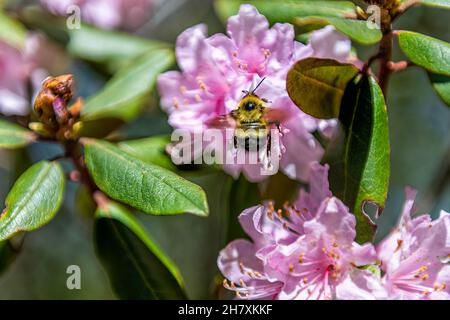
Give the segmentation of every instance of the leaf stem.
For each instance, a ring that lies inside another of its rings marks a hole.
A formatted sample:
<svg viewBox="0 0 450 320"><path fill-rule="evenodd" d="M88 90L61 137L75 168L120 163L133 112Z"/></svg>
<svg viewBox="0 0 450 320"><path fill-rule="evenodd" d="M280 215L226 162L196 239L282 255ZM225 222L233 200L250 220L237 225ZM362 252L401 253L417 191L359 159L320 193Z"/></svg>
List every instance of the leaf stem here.
<svg viewBox="0 0 450 320"><path fill-rule="evenodd" d="M76 169L79 173L79 178L80 182L84 184L87 187L91 194L94 194L98 189L98 188L91 178L84 163L83 157L80 151L81 146L79 142L75 141L65 141L64 146L66 152L66 156L71 159Z"/></svg>
<svg viewBox="0 0 450 320"><path fill-rule="evenodd" d="M400 61L396 62L392 61L389 61L387 65L387 66L392 72L396 72L401 71L407 68L415 65L413 62L409 61Z"/></svg>
<svg viewBox="0 0 450 320"><path fill-rule="evenodd" d="M76 170L70 173L70 178L83 184L88 188L90 194L98 207L103 208L107 207L107 205L109 198L100 190L92 179L87 169L85 164L84 159L80 151L84 139L80 139L77 141L66 141L64 145L66 152L66 156L70 158L74 165Z"/></svg>

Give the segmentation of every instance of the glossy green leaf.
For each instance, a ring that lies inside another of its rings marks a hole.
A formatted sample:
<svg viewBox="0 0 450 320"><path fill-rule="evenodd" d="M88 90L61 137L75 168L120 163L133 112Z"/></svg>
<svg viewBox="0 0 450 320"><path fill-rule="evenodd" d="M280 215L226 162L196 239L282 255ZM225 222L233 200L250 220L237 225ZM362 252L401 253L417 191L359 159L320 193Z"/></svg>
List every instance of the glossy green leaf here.
<svg viewBox="0 0 450 320"><path fill-rule="evenodd" d="M341 102L347 83L358 74L358 69L353 65L340 63L334 60L313 58L309 58L299 61L294 65L288 73L287 80L287 90L290 97L295 104L304 112L314 117L323 119L336 118L339 116Z"/></svg>
<svg viewBox="0 0 450 320"><path fill-rule="evenodd" d="M31 131L24 128L18 125L5 120L0 119L0 148L12 149L19 148L23 147L31 143L36 139L35 134Z"/></svg>
<svg viewBox="0 0 450 320"><path fill-rule="evenodd" d="M8 16L4 11L0 9L0 40L5 42L17 49L23 49L25 45L26 33L26 28L18 21Z"/></svg>
<svg viewBox="0 0 450 320"><path fill-rule="evenodd" d="M183 280L177 268L149 236L136 218L125 208L113 202L109 202L103 207L98 209L96 214L97 218L95 226L95 241L97 254L108 273L113 288L120 299L152 299L150 300L186 299Z"/></svg>
<svg viewBox="0 0 450 320"><path fill-rule="evenodd" d="M80 29L74 29L69 31L70 39L68 46L69 52L78 57L91 61L99 63L106 63L110 71L114 71L127 64L131 60L143 54L152 52L156 50L165 49L169 49L168 45L162 42L138 37L125 33L103 30L86 25L83 25Z"/></svg>
<svg viewBox="0 0 450 320"><path fill-rule="evenodd" d="M172 51L168 49L163 49L159 50L155 50L139 58L131 64L120 70L105 86L100 92L87 100L84 106L81 119L89 121L107 118L114 118L127 121L136 116L148 98L155 84L157 76L172 65L174 61L174 56Z"/></svg>
<svg viewBox="0 0 450 320"><path fill-rule="evenodd" d="M380 41L382 37L382 34L380 30L376 28L369 28L367 21L352 19L348 19L336 17L311 16L307 17L295 18L295 24L299 26L313 25L319 27L327 25L333 25L337 30L346 35L357 42L361 44L367 45L374 44Z"/></svg>
<svg viewBox="0 0 450 320"><path fill-rule="evenodd" d="M450 106L450 77L446 76L433 74L429 73L429 77L433 87L440 97L447 105L448 106Z"/></svg>
<svg viewBox="0 0 450 320"><path fill-rule="evenodd" d="M412 62L426 69L431 72L444 75L450 76L450 44L444 41L439 40L419 33L407 31L399 31L395 33L399 36L398 37L400 46L402 50Z"/></svg>
<svg viewBox="0 0 450 320"><path fill-rule="evenodd" d="M163 135L159 136L154 136L147 138L132 140L125 141L118 143L118 147L133 156L145 162L157 165L164 168L171 170L176 170L176 167L171 160L170 156L166 153L166 146L171 143L169 135Z"/></svg>
<svg viewBox="0 0 450 320"><path fill-rule="evenodd" d="M419 4L426 6L441 8L446 9L450 9L450 0L418 0Z"/></svg>
<svg viewBox="0 0 450 320"><path fill-rule="evenodd" d="M223 21L226 21L228 17L237 14L241 5L249 3L255 6L262 15L266 16L271 23L282 22L287 22L292 23L295 17L316 15L323 16L333 16L342 17L348 14L355 14L355 5L348 1L320 1L282 0L255 0L251 1L239 0L215 0L215 7L218 14Z"/></svg>
<svg viewBox="0 0 450 320"><path fill-rule="evenodd" d="M375 231L374 218L367 212L363 210L367 203L375 204L381 213L387 196L390 170L389 154L390 154L387 111L382 92L375 80L371 77L364 77L358 82L352 81L346 90L339 119L342 125L344 135L337 135L337 140L331 144L322 162L330 163L330 171L329 175L330 185L333 194L343 201L356 216L357 224L357 241L361 243L372 240Z"/></svg>
<svg viewBox="0 0 450 320"><path fill-rule="evenodd" d="M85 159L90 173L98 187L112 198L121 201L147 213L159 215L170 215L188 212L203 216L208 214L208 207L204 191L198 186L171 172L158 166L147 163L128 154L112 144L102 141L90 139L85 139Z"/></svg>
<svg viewBox="0 0 450 320"><path fill-rule="evenodd" d="M19 177L6 198L6 207L0 216L0 241L8 239L18 232L25 231L31 231L40 228L51 220L57 212L61 205L63 199L64 189L64 175L59 164L55 162L41 161L31 167Z"/></svg>

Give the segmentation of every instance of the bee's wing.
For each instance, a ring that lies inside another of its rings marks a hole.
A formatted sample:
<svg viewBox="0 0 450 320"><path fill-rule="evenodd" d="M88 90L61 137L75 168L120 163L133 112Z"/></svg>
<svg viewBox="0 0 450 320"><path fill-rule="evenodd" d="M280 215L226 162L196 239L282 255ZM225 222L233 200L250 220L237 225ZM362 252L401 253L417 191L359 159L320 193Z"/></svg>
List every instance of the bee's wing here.
<svg viewBox="0 0 450 320"><path fill-rule="evenodd" d="M230 115L222 115L211 119L205 122L206 125L212 128L216 128L220 129L233 127L235 126L235 122L234 118Z"/></svg>
<svg viewBox="0 0 450 320"><path fill-rule="evenodd" d="M279 124L283 122L288 120L290 116L290 114L286 109L276 108L278 109L272 108L267 108L266 115L266 117L269 122L270 123Z"/></svg>

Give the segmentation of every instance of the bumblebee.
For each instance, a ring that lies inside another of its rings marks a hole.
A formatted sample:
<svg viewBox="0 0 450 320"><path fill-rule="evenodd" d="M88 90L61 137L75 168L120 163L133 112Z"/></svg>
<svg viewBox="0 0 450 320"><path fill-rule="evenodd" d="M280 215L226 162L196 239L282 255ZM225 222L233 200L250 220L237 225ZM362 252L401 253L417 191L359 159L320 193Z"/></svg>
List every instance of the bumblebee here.
<svg viewBox="0 0 450 320"><path fill-rule="evenodd" d="M253 150L259 151L268 141L267 137L269 137L269 122L266 116L268 110L265 103L270 102L265 99L258 96L255 92L264 79L257 85L257 87L251 91L242 91L245 95L240 101L237 108L230 113L230 116L235 120L234 146L235 148L244 147L246 151Z"/></svg>
<svg viewBox="0 0 450 320"><path fill-rule="evenodd" d="M233 142L235 148L243 148L247 151L260 151L263 147L267 145L267 153L270 153L271 140L270 127L274 124L280 132L280 125L281 119L285 117L282 112L267 107L266 104L271 103L267 99L259 97L255 92L266 78L263 78L254 89L247 90L243 90L244 95L238 104L237 108L227 115L221 116L208 124L218 127L232 126L233 122L235 127Z"/></svg>

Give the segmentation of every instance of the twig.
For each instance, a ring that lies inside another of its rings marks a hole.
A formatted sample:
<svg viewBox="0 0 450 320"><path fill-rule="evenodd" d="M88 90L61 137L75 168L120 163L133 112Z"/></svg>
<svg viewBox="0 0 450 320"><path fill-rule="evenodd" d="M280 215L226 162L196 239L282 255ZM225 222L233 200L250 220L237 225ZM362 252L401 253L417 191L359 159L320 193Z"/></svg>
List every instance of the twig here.
<svg viewBox="0 0 450 320"><path fill-rule="evenodd" d="M392 53L392 45L393 41L391 25L390 24L385 27L383 31L383 37L380 43L379 52L381 56L380 64L380 68L378 78L379 84L384 96L386 96L389 78L390 78L391 71L388 66L389 62L391 61Z"/></svg>
<svg viewBox="0 0 450 320"><path fill-rule="evenodd" d="M98 190L94 192L93 197L93 198L97 205L100 209L104 210L108 207L109 199L104 193L99 190Z"/></svg>
<svg viewBox="0 0 450 320"><path fill-rule="evenodd" d="M387 64L387 68L388 68L393 72L397 72L403 70L407 68L415 65L413 62L409 61L401 61L397 62L389 61Z"/></svg>
<svg viewBox="0 0 450 320"><path fill-rule="evenodd" d="M369 70L372 63L381 58L381 54L378 51L378 53L370 57L364 65L362 71L363 73L367 73Z"/></svg>
<svg viewBox="0 0 450 320"><path fill-rule="evenodd" d="M98 190L98 188L91 178L88 172L84 163L83 158L80 152L80 145L78 141L66 141L64 145L66 152L66 157L71 159L76 169L79 173L79 181L83 183L89 190L92 195Z"/></svg>

